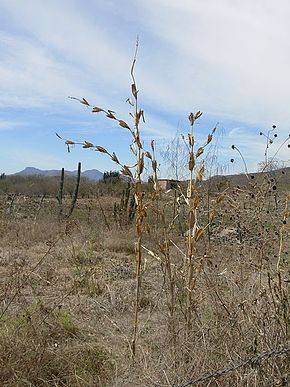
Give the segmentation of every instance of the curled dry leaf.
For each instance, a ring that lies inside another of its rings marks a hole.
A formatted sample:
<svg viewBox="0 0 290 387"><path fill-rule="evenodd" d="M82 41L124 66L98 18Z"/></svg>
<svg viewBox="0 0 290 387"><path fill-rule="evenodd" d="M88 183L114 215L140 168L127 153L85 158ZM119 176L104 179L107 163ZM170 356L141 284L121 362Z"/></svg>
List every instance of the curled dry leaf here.
<svg viewBox="0 0 290 387"><path fill-rule="evenodd" d="M83 100L80 100L81 103L87 106L90 106L89 102L84 98L81 99Z"/></svg>
<svg viewBox="0 0 290 387"><path fill-rule="evenodd" d="M211 134L209 134L207 140L207 144L208 144L212 141L213 135Z"/></svg>
<svg viewBox="0 0 290 387"><path fill-rule="evenodd" d="M134 106L134 104L132 100L130 99L132 98L127 98L126 102L127 102L132 106Z"/></svg>
<svg viewBox="0 0 290 387"><path fill-rule="evenodd" d="M142 154L138 163L137 168L137 173L139 177L142 173L144 169L144 154L142 151Z"/></svg>
<svg viewBox="0 0 290 387"><path fill-rule="evenodd" d="M204 150L204 149L205 148L201 147L197 150L196 155L196 157L199 157L202 153L203 155Z"/></svg>
<svg viewBox="0 0 290 387"><path fill-rule="evenodd" d="M108 153L106 149L100 146L96 146L95 149L97 151L103 153Z"/></svg>
<svg viewBox="0 0 290 387"><path fill-rule="evenodd" d="M126 176L133 177L131 172L128 166L126 165L124 165L121 170L121 173Z"/></svg>
<svg viewBox="0 0 290 387"><path fill-rule="evenodd" d="M193 135L189 133L188 136L189 145L192 146L194 145L194 140Z"/></svg>
<svg viewBox="0 0 290 387"><path fill-rule="evenodd" d="M195 240L196 242L202 238L204 234L204 229L198 229L196 233L195 234Z"/></svg>
<svg viewBox="0 0 290 387"><path fill-rule="evenodd" d="M120 164L118 159L115 153L114 151L111 157L111 160L119 164Z"/></svg>
<svg viewBox="0 0 290 387"><path fill-rule="evenodd" d="M138 92L136 86L136 85L134 82L131 86L132 95L133 95L136 100L137 98L137 96Z"/></svg>
<svg viewBox="0 0 290 387"><path fill-rule="evenodd" d="M84 148L90 148L94 147L94 144L93 144L89 142L85 141L83 147Z"/></svg>
<svg viewBox="0 0 290 387"><path fill-rule="evenodd" d="M199 111L195 113L194 118L195 120L201 117L202 113L202 112Z"/></svg>
<svg viewBox="0 0 290 387"><path fill-rule="evenodd" d="M146 151L145 156L148 158L152 160L152 156L151 156L150 152Z"/></svg>
<svg viewBox="0 0 290 387"><path fill-rule="evenodd" d="M108 114L107 112L106 117L108 117L108 118L116 120L116 118L111 110L108 110Z"/></svg>
<svg viewBox="0 0 290 387"><path fill-rule="evenodd" d="M104 110L100 108L95 106L94 108L93 106L92 112L95 113L101 112Z"/></svg>
<svg viewBox="0 0 290 387"><path fill-rule="evenodd" d="M190 151L189 162L189 170L192 171L195 165L195 158L192 151L191 153Z"/></svg>
<svg viewBox="0 0 290 387"><path fill-rule="evenodd" d="M194 116L192 112L191 111L188 118L191 126L193 126L194 122Z"/></svg>
<svg viewBox="0 0 290 387"><path fill-rule="evenodd" d="M141 117L144 124L145 123L144 112L144 110L140 110L139 113L139 121Z"/></svg>
<svg viewBox="0 0 290 387"><path fill-rule="evenodd" d="M130 129L129 125L124 121L122 120L120 120L118 121L120 126L124 128Z"/></svg>
<svg viewBox="0 0 290 387"><path fill-rule="evenodd" d="M137 156L137 152L134 145L132 143L130 146L131 152L135 155L133 156Z"/></svg>

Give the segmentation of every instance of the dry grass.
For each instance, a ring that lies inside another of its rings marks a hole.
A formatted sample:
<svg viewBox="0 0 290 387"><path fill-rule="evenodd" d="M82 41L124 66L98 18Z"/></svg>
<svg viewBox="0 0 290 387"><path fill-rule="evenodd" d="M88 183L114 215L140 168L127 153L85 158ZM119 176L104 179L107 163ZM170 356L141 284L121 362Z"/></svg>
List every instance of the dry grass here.
<svg viewBox="0 0 290 387"><path fill-rule="evenodd" d="M80 200L75 216L68 224L58 224L57 216L46 219L45 211L35 224L33 217L22 220L2 213L0 246L1 266L1 319L0 323L1 357L1 385L6 386L149 386L176 385L218 386L269 385L286 386L290 381L288 372L290 363L289 348L290 311L289 304L289 231L283 221L285 213L285 193L279 193L280 204L276 210L274 200L266 201L263 208L252 197L252 203L248 199L248 192L234 190L236 196L229 192L220 203L209 241L206 237L196 246L194 259L201 264L192 296L191 325L188 330L187 317L188 302L184 282L184 257L182 253L186 238L179 235L177 224L169 229L166 238L171 241L168 252L164 255L164 229L158 213L153 213L147 218L143 243L155 256L145 253L142 268L142 283L139 305L140 326L135 359L131 360L131 345L135 290L134 236L133 225L121 230L114 223L114 219L110 218L111 231L107 231L97 206L93 207L90 220L85 216L77 216L87 209L88 202ZM174 287L174 332L172 326L166 260L169 253ZM170 192L159 203L165 210L165 221L169 223L174 196ZM104 208L109 215L115 201L103 199ZM279 253L282 227L283 235L280 268L277 272L277 261ZM222 231L236 228L238 218L242 236L236 231L227 233ZM201 211L200 222L206 224L206 214ZM193 384L187 384L204 376L208 378ZM213 194L211 200L214 205L217 196ZM217 370L225 370L215 376ZM258 221L255 211L260 214ZM244 205L245 199L250 207Z"/></svg>

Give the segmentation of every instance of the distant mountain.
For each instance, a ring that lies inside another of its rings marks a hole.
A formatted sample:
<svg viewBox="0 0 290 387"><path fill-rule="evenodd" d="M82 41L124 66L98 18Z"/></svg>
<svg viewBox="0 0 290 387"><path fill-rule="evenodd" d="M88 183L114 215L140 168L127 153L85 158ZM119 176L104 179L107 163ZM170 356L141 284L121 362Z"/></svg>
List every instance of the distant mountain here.
<svg viewBox="0 0 290 387"><path fill-rule="evenodd" d="M21 176L52 176L60 176L61 171L59 170L42 170L37 168L31 167L26 167L25 169L21 171L14 174L12 175ZM98 181L102 179L103 177L103 173L96 169L91 169L93 170L88 170L81 173L81 176L86 178L92 181ZM65 171L65 174L69 176L76 176L77 172L76 170L72 171Z"/></svg>

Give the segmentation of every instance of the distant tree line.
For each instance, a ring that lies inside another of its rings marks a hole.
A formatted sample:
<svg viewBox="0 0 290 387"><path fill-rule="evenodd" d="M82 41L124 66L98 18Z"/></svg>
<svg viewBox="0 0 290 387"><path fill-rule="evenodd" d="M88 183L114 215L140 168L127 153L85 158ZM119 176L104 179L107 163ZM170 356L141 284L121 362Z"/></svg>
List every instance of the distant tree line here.
<svg viewBox="0 0 290 387"><path fill-rule="evenodd" d="M29 196L40 195L44 195L50 197L56 197L59 190L60 176L55 176L51 177L38 175L25 176L13 175L5 175L3 172L0 176L0 195L7 195L13 193L13 194ZM97 195L106 195L110 194L119 196L127 183L121 179L119 172L115 171L104 172L104 178L101 180L96 182L81 176L79 191L79 197L93 197ZM64 185L64 195L72 196L74 192L76 181L76 177L70 176L65 176Z"/></svg>

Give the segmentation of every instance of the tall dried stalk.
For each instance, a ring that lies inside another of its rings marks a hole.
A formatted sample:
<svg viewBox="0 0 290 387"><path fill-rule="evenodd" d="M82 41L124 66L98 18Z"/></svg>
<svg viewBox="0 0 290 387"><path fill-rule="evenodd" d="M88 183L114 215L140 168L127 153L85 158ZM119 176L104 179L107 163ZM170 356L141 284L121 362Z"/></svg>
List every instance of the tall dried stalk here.
<svg viewBox="0 0 290 387"><path fill-rule="evenodd" d="M212 133L208 135L206 143L195 151L195 139L193 129L195 121L201 117L202 113L199 111L194 114L192 112L189 114L190 130L188 134L188 162L189 176L186 201L188 206L188 229L187 242L186 265L185 269L186 276L185 280L186 296L186 318L187 332L190 331L192 315L191 311L192 307L192 295L195 285L197 277L202 267L202 261L201 259L194 269L194 254L196 250L196 242L202 238L209 225L209 223L202 228L199 227L198 222L198 208L200 201L197 185L204 177L205 169L203 160L199 165L196 165L196 161L204 152L204 148L211 142L216 129L216 126L212 131Z"/></svg>
<svg viewBox="0 0 290 387"><path fill-rule="evenodd" d="M146 214L147 206L143 204L143 199L144 193L142 189L142 183L141 178L144 168L144 158L146 157L151 160L154 177L154 186L157 190L157 163L155 159L154 148L154 142L151 143L153 157L149 151L145 152L142 145L140 132L139 128L141 120L145 123L144 116L144 111L138 107L138 91L134 74L135 67L138 48L138 39L137 39L134 57L132 64L131 71L132 84L131 85L131 92L133 100L129 97L127 101L134 109L134 114L131 114L134 120L134 127L133 129L124 121L116 117L114 111L101 108L96 106L92 106L85 98L80 99L73 97L69 98L77 100L84 105L92 108L92 113L104 113L108 119L114 120L123 128L129 130L132 140L130 145L130 149L136 159L135 165L129 166L121 163L115 152L111 153L103 147L87 141L81 142L77 142L70 140L64 140L69 152L71 146L76 144L88 149L93 149L98 152L106 154L121 168L121 173L130 178L133 187L136 206L136 221L135 225L136 235L136 291L134 311L133 333L132 346L131 348L133 356L135 356L138 331L139 310L142 276L141 266L142 262L142 226ZM55 134L61 139L61 135ZM136 170L133 175L132 170Z"/></svg>

